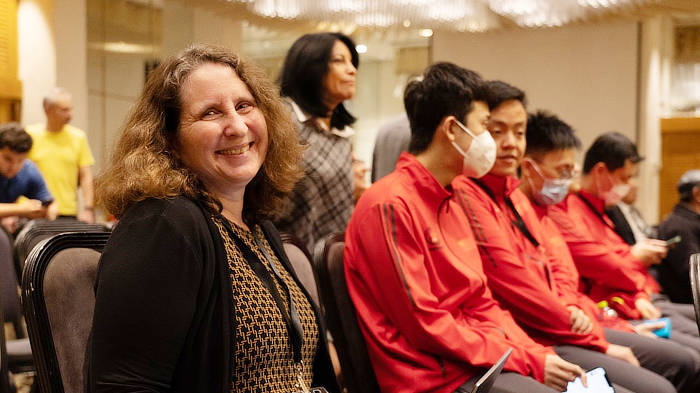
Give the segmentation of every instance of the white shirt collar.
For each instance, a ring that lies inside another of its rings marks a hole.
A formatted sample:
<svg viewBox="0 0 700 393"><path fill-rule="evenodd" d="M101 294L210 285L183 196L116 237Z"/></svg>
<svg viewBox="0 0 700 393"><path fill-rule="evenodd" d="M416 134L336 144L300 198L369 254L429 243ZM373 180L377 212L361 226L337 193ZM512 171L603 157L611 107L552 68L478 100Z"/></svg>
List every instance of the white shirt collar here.
<svg viewBox="0 0 700 393"><path fill-rule="evenodd" d="M290 99L289 101L296 116L299 122L304 123L310 121L322 130L338 136L344 138L348 138L354 135L355 133L354 129L349 126L345 126L343 130L339 130L334 127L329 130L326 124L318 119L308 114L301 109L294 101Z"/></svg>

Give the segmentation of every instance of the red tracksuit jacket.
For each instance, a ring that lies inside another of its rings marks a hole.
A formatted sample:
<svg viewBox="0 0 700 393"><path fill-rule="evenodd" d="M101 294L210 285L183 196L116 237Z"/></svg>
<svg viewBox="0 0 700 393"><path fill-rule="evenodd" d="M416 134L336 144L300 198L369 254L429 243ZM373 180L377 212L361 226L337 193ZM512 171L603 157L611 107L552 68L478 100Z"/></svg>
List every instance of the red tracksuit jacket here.
<svg viewBox="0 0 700 393"><path fill-rule="evenodd" d="M455 202L452 193L438 183L429 171L410 154L402 153L396 170L371 186L358 202L347 229L344 259L348 289L357 311L359 325L363 333L378 382L383 392L452 392L463 383L492 365L511 346L514 350L504 368L543 381L545 356L553 353L552 349L534 342L495 301L487 285L478 251L461 209Z"/></svg>
<svg viewBox="0 0 700 393"><path fill-rule="evenodd" d="M659 291L659 285L649 273L644 265L631 254L630 246L621 239L613 229L613 224L604 212L604 201L584 191L570 194L560 203L549 208L548 215L558 226L568 246L582 280L582 288L595 301L607 300L610 305L616 309L621 316L627 319L640 319L641 315L635 308L634 303L636 299ZM595 210L590 208L589 203Z"/></svg>
<svg viewBox="0 0 700 393"><path fill-rule="evenodd" d="M529 226L542 228L537 230L545 235L541 238L545 241L548 252L556 257L552 261L552 271L555 272L554 277L559 287L566 288L568 293L574 294L578 306L592 318L597 319L602 327L634 333L635 331L630 323L619 317L602 315L596 303L588 296L579 290L580 280L579 274L564 238L555 222L547 214L550 207L531 203L528 199L527 203L519 203L515 201L515 205L525 221ZM535 216L531 217L530 210Z"/></svg>
<svg viewBox="0 0 700 393"><path fill-rule="evenodd" d="M517 188L519 181L512 177L504 177L488 174L477 180L460 176L455 179L453 186L464 208L476 238L489 286L497 300L512 313L515 319L533 339L545 345L574 345L605 353L609 345L599 324L593 320L593 330L589 335L571 332L570 312L566 307L571 305L579 307L576 289L556 281L558 264L554 263L555 256L550 252L545 241L546 235L539 224L533 225L533 220L538 221L527 197ZM523 220L523 231L517 227L517 217L508 204L509 200L513 202L513 206Z"/></svg>

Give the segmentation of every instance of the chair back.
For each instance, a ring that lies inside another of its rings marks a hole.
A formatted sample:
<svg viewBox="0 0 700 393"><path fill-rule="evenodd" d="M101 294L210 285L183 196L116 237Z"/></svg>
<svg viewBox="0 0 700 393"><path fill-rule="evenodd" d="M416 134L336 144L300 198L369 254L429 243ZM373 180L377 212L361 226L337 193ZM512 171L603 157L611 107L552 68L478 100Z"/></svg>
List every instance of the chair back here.
<svg viewBox="0 0 700 393"><path fill-rule="evenodd" d="M28 222L17 235L15 242L16 267L18 271L18 275L21 275L23 270L25 261L30 252L39 242L56 234L68 232L105 232L109 230L103 225L99 224L89 224L73 219L68 219L64 218L52 221L44 219L38 219Z"/></svg>
<svg viewBox="0 0 700 393"><path fill-rule="evenodd" d="M95 301L94 285L101 252L109 237L108 232L81 232L79 233L62 233L41 241L31 252L27 258L22 283L22 294L26 321L30 340L34 355L38 381L42 393L69 392L84 392L84 361L91 328Z"/></svg>
<svg viewBox="0 0 700 393"><path fill-rule="evenodd" d="M284 249L297 277L319 310L320 308L320 303L317 286L317 282L311 261L311 257L303 242L291 234L283 233L281 237Z"/></svg>
<svg viewBox="0 0 700 393"><path fill-rule="evenodd" d="M697 253L690 256L689 262L690 268L690 276L692 293L697 325L700 330L700 253Z"/></svg>
<svg viewBox="0 0 700 393"><path fill-rule="evenodd" d="M0 393L8 393L13 391L11 388L9 376L8 361L4 328L4 323L3 314L4 313L0 312ZM0 305L2 305L2 296L0 293Z"/></svg>
<svg viewBox="0 0 700 393"><path fill-rule="evenodd" d="M323 313L326 325L331 334L338 353L342 371L343 384L349 393L379 393L380 391L369 357L364 339L358 325L355 308L349 295L345 279L343 264L344 240L343 234L334 234L320 241L314 251L314 267L317 274Z"/></svg>

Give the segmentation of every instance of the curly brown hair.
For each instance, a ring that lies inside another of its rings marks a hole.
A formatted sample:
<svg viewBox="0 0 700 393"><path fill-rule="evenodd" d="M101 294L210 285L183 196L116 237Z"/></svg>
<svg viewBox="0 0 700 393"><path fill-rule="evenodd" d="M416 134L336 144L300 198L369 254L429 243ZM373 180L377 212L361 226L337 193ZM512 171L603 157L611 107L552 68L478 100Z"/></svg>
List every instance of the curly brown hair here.
<svg viewBox="0 0 700 393"><path fill-rule="evenodd" d="M213 211L221 211L221 203L208 192L194 173L183 164L179 156L178 137L181 106L180 94L182 85L193 71L205 63L215 63L230 66L249 88L265 118L269 137L267 154L260 170L247 186L244 198L243 216L246 221L253 222L273 216L280 207L286 194L290 192L303 173L300 165L303 148L300 143L288 109L280 100L279 91L262 70L224 48L208 45L193 45L175 57L171 57L162 63L151 73L137 102L131 110L107 168L96 181L96 194L98 204L117 217L121 216L130 205L147 198L169 198L183 195L196 200L201 200Z"/></svg>

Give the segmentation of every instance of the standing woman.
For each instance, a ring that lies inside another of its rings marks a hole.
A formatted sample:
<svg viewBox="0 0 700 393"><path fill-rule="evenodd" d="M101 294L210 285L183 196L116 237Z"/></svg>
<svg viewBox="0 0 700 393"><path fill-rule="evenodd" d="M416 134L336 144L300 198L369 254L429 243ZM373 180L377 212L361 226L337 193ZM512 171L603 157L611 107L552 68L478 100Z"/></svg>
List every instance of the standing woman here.
<svg viewBox="0 0 700 393"><path fill-rule="evenodd" d="M311 251L315 242L332 233L344 231L350 217L355 201L366 187L363 176L365 171L364 165L353 158L350 137L355 133L350 126L355 120L342 103L354 96L356 72L359 60L355 45L350 38L339 33L305 34L294 43L287 54L280 77L281 93L292 108L292 117L301 140L308 145L303 157L305 175L295 188L277 221L277 226L282 231L289 232L300 238Z"/></svg>
<svg viewBox="0 0 700 393"><path fill-rule="evenodd" d="M89 392L305 392L314 385L337 391L318 315L307 294L293 273L275 227L265 219L273 213L298 177L301 148L276 88L261 72L225 49L209 46L195 46L164 62L151 74L138 101L129 116L109 167L98 183L98 196L104 207L121 219L103 252L97 276L94 319L87 359Z"/></svg>

